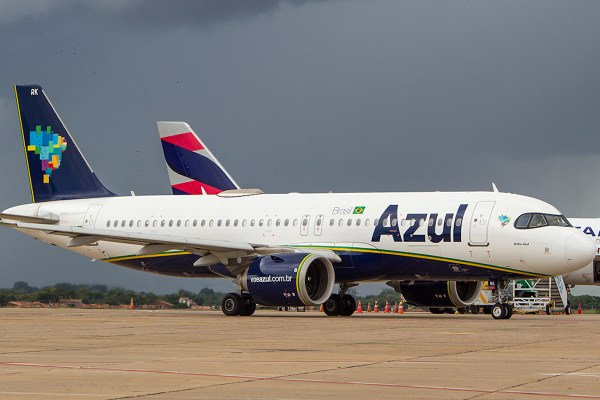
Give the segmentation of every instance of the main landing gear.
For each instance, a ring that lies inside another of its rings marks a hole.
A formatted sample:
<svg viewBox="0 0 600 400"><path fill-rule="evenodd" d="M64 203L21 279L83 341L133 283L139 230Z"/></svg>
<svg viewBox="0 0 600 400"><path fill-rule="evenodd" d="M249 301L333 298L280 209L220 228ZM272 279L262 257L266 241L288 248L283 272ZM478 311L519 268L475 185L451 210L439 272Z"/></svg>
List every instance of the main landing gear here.
<svg viewBox="0 0 600 400"><path fill-rule="evenodd" d="M223 299L221 306L223 313L228 316L251 316L255 312L256 308L256 304L248 293L242 293L241 295L236 293L228 293Z"/></svg>
<svg viewBox="0 0 600 400"><path fill-rule="evenodd" d="M513 314L513 305L508 303L508 299L507 292L508 282L504 280L499 280L497 283L496 288L492 290L496 302L491 310L491 314L494 319L510 319Z"/></svg>
<svg viewBox="0 0 600 400"><path fill-rule="evenodd" d="M357 284L341 284L340 287L339 294L333 294L328 298L323 305L323 310L327 316L351 316L356 310L357 303L353 296L346 293L349 288Z"/></svg>

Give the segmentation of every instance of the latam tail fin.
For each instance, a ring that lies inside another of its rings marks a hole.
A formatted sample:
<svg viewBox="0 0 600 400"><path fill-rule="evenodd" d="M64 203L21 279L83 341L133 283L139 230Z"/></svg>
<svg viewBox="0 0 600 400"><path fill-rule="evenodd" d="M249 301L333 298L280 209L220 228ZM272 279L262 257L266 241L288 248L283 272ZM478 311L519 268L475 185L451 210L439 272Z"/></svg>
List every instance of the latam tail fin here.
<svg viewBox="0 0 600 400"><path fill-rule="evenodd" d="M187 123L183 122L169 122L159 121L157 123L167 167L169 178L172 188L173 194L177 195L200 194L217 194L225 190L239 189L238 185Z"/></svg>
<svg viewBox="0 0 600 400"><path fill-rule="evenodd" d="M85 198L106 197L115 195L102 185L88 164L40 85L15 85L15 92L22 133L24 147L30 182L30 186L33 202L41 202Z"/></svg>

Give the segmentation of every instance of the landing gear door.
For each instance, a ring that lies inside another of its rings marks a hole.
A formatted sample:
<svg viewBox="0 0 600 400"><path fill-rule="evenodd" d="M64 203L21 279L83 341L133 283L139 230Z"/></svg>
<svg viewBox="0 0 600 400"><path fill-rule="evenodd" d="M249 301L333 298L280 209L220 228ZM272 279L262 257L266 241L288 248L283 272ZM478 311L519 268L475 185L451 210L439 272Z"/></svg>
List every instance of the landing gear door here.
<svg viewBox="0 0 600 400"><path fill-rule="evenodd" d="M95 228L97 217L103 205L99 205L95 204L90 206L89 206L87 210L85 215L83 227L86 228Z"/></svg>
<svg viewBox="0 0 600 400"><path fill-rule="evenodd" d="M493 201L481 201L476 204L475 209L472 215L470 227L470 235L469 244L475 246L489 246L488 237L488 231L491 215L495 202Z"/></svg>
<svg viewBox="0 0 600 400"><path fill-rule="evenodd" d="M307 236L309 227L310 217L309 215L303 215L301 221L301 235L303 236Z"/></svg>

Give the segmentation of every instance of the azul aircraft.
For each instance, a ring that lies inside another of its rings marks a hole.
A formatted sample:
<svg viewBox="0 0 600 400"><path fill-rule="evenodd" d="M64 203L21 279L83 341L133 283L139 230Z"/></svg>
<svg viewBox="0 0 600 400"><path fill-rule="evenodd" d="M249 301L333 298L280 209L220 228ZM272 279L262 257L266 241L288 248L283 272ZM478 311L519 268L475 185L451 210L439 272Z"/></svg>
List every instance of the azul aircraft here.
<svg viewBox="0 0 600 400"><path fill-rule="evenodd" d="M409 302L425 306L467 306L477 299L483 280L496 279L500 289L510 279L564 274L589 264L595 256L595 245L552 206L534 198L498 192L469 192L305 194L265 194L258 190L238 189L226 190L215 196L117 196L102 185L87 163L41 87L32 85L15 87L33 203L10 207L1 214L2 224L48 243L74 251L88 257L143 271L182 277L226 277L236 281L240 292L226 295L221 306L225 315L251 315L258 304L273 306L324 305L327 315L352 315L356 303L346 290L360 282L385 281L400 290ZM495 318L509 318L513 312L501 290L496 290L497 302L492 313ZM332 293L335 282L340 285L340 293Z"/></svg>
<svg viewBox="0 0 600 400"><path fill-rule="evenodd" d="M600 285L600 218L569 218L570 222L576 227L578 228L592 240L597 251L596 257L593 262L578 270L569 273L563 276L565 284L570 286L581 285Z"/></svg>

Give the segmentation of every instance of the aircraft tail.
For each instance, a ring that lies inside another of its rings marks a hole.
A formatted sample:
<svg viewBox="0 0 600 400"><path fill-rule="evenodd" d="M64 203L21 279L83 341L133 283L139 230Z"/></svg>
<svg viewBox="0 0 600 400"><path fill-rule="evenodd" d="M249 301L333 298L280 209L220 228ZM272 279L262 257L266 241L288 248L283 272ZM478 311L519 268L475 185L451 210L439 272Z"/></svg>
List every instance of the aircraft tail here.
<svg viewBox="0 0 600 400"><path fill-rule="evenodd" d="M217 194L224 190L239 189L238 185L187 123L183 122L169 122L159 121L157 123L173 194L177 195L202 194Z"/></svg>
<svg viewBox="0 0 600 400"><path fill-rule="evenodd" d="M15 92L22 133L24 147L30 182L30 186L33 202L114 196L115 194L111 192L101 184L83 156L41 86L37 85L15 85Z"/></svg>

